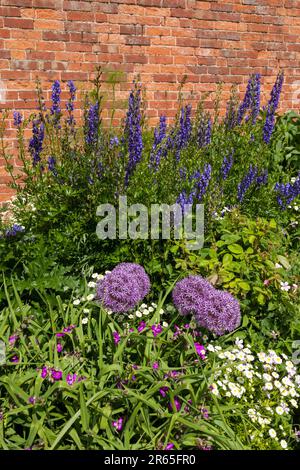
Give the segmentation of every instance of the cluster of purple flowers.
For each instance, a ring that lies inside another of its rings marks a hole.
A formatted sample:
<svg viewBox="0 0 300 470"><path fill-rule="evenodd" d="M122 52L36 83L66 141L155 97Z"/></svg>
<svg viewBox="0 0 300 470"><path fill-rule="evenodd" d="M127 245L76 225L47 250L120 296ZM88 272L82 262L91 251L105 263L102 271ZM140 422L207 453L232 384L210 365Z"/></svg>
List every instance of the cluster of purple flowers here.
<svg viewBox="0 0 300 470"><path fill-rule="evenodd" d="M239 302L228 292L217 290L207 281L200 276L189 276L176 284L172 294L174 303L180 314L185 315L194 314L196 322L201 326L218 335L222 335L226 332L232 331L240 325L240 309Z"/></svg>
<svg viewBox="0 0 300 470"><path fill-rule="evenodd" d="M201 202L207 190L211 177L212 168L210 164L205 164L202 174L198 171L194 173L191 177L191 180L196 180L196 183L194 189L194 193L197 198L199 202Z"/></svg>
<svg viewBox="0 0 300 470"><path fill-rule="evenodd" d="M278 203L281 208L282 209L286 209L286 208L296 197L300 195L300 172L298 176L296 179L293 183L276 183L275 187L275 191L279 194L277 194L277 199Z"/></svg>
<svg viewBox="0 0 300 470"><path fill-rule="evenodd" d="M26 229L22 226L18 224L13 224L12 227L6 230L5 235L7 237L15 237L18 233L26 231L24 230Z"/></svg>
<svg viewBox="0 0 300 470"><path fill-rule="evenodd" d="M86 125L86 134L85 139L87 144L91 146L93 146L97 143L98 139L98 133L100 121L99 114L99 105L98 100L96 103L91 105L87 113L85 127Z"/></svg>
<svg viewBox="0 0 300 470"><path fill-rule="evenodd" d="M149 292L150 288L150 280L143 267L134 263L119 263L110 273L106 274L104 278L97 283L97 298L104 307L116 313L124 313L135 307Z"/></svg>
<svg viewBox="0 0 300 470"><path fill-rule="evenodd" d="M70 126L74 126L75 122L73 114L74 108L74 103L76 95L76 88L74 82L71 80L67 82L67 85L69 89L69 92L70 96L68 101L66 105L66 108L69 114L68 119L67 117L67 122Z"/></svg>
<svg viewBox="0 0 300 470"><path fill-rule="evenodd" d="M33 121L32 136L32 137L29 142L29 151L32 157L33 161L33 166L36 166L41 160L41 153L43 149L44 133L44 129L45 131L44 124L40 121L42 120L38 119Z"/></svg>
<svg viewBox="0 0 300 470"><path fill-rule="evenodd" d="M249 111L247 118L251 117L253 125L255 123L259 113L260 109L260 74L253 74L248 81L246 92L243 100L238 110L237 115L237 124L240 125L247 111Z"/></svg>
<svg viewBox="0 0 300 470"><path fill-rule="evenodd" d="M226 180L231 169L233 164L233 158L234 150L232 150L229 154L229 155L224 157L221 168L221 177L224 181Z"/></svg>
<svg viewBox="0 0 300 470"><path fill-rule="evenodd" d="M18 129L22 123L22 116L19 112L15 111L13 114L14 122L14 127L15 125Z"/></svg>
<svg viewBox="0 0 300 470"><path fill-rule="evenodd" d="M136 166L140 162L142 155L143 145L141 123L141 89L137 87L133 90L132 90L129 97L128 110L126 118L125 133L128 145L128 162L125 175L125 186L128 186L130 176L131 176Z"/></svg>
<svg viewBox="0 0 300 470"><path fill-rule="evenodd" d="M178 164L179 163L181 150L187 146L192 131L191 114L191 105L187 105L181 108L179 122L179 127L175 135L174 143L175 149L175 157Z"/></svg>
<svg viewBox="0 0 300 470"><path fill-rule="evenodd" d="M207 116L202 116L199 123L198 128L197 137L197 141L200 148L206 147L206 146L210 144L211 140L212 128L212 121L209 115Z"/></svg>
<svg viewBox="0 0 300 470"><path fill-rule="evenodd" d="M51 156L49 156L47 161L48 165L48 169L55 177L58 174L56 168L56 161L55 157Z"/></svg>
<svg viewBox="0 0 300 470"><path fill-rule="evenodd" d="M263 130L263 139L267 144L269 143L274 129L275 123L275 113L277 109L283 84L284 78L283 72L279 72L274 85L271 92L271 96L267 106L267 111L266 118Z"/></svg>
<svg viewBox="0 0 300 470"><path fill-rule="evenodd" d="M249 169L247 173L239 184L238 187L238 192L237 197L239 202L242 202L246 193L252 184L255 180L257 176L257 167L250 165Z"/></svg>
<svg viewBox="0 0 300 470"><path fill-rule="evenodd" d="M164 149L162 145L161 145L164 140L166 137L166 131L167 127L166 120L166 116L160 116L160 120L159 127L154 129L154 140L152 148L150 155L150 165L156 169L157 169L160 163L160 161L164 153Z"/></svg>
<svg viewBox="0 0 300 470"><path fill-rule="evenodd" d="M60 103L60 99L61 91L60 82L57 80L53 82L52 89L52 105L50 109L50 112L54 119L54 125L59 128L59 123L61 112Z"/></svg>
<svg viewBox="0 0 300 470"><path fill-rule="evenodd" d="M43 366L41 372L41 378L44 379L48 377L51 381L57 382L62 380L63 378L63 373L61 370L45 366ZM85 380L85 376L79 376L75 373L68 373L66 376L66 383L71 386L76 382L79 383L83 380Z"/></svg>

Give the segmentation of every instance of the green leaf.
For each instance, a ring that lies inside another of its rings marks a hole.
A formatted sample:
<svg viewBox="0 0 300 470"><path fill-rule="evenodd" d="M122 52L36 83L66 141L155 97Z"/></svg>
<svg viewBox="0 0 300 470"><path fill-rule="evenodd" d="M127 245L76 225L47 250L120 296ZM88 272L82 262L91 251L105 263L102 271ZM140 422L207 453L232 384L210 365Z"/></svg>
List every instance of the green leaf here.
<svg viewBox="0 0 300 470"><path fill-rule="evenodd" d="M235 244L228 245L228 248L232 253L237 254L242 254L243 252L243 248L239 244L233 243Z"/></svg>

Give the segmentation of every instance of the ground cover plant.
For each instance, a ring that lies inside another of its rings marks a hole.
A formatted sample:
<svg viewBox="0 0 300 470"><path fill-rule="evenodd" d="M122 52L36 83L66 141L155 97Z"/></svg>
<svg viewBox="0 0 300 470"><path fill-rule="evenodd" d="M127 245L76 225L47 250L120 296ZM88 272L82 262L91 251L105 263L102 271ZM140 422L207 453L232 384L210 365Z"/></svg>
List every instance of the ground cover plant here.
<svg viewBox="0 0 300 470"><path fill-rule="evenodd" d="M5 139L5 114L0 125L1 155L6 161L16 195L13 201L4 207L0 231L0 447L4 449L166 449L232 450L297 449L300 436L298 409L300 380L298 367L300 323L299 300L299 203L300 185L299 162L299 117L295 112L278 117L276 113L284 80L280 71L267 102L262 103L260 74L251 75L241 103L233 89L224 117L219 110L220 89L216 96L214 110L210 114L205 108L206 96L201 97L196 111L181 100L174 123L162 115L154 132L147 127L143 89L138 80L133 84L123 125L116 130L111 123L107 128L102 123L101 73L96 76L93 91L84 96L83 122L75 122L76 90L74 82L53 82L51 103L46 103L39 85L37 91L38 111L26 119L16 110L13 115L18 139L18 157L23 163L22 173L16 175ZM191 250L184 239L156 240L109 239L99 240L96 235L98 205L108 203L118 206L119 196L127 196L128 204L175 204L205 204L205 239L203 248ZM64 110L61 101L62 90L68 90L69 99Z"/></svg>

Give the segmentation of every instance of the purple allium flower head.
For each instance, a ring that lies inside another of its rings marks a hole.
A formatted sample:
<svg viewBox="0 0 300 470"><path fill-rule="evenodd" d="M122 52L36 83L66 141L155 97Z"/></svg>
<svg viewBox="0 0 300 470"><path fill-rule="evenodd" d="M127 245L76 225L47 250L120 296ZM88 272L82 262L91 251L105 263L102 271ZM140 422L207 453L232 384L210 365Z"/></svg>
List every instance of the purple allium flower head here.
<svg viewBox="0 0 300 470"><path fill-rule="evenodd" d="M43 378L43 379L47 377L48 373L48 370L46 366L43 366L41 374L41 378Z"/></svg>
<svg viewBox="0 0 300 470"><path fill-rule="evenodd" d="M241 316L239 303L230 293L213 289L213 295L208 298L202 300L202 301L195 312L195 317L196 321L200 326L205 328L219 336L232 331L240 325Z"/></svg>
<svg viewBox="0 0 300 470"><path fill-rule="evenodd" d="M126 118L125 130L125 134L128 147L128 162L126 170L125 179L125 186L128 186L130 176L131 176L136 166L140 161L142 156L143 144L142 138L141 119L141 90L138 86L133 90L131 92L129 98L128 106L128 110Z"/></svg>
<svg viewBox="0 0 300 470"><path fill-rule="evenodd" d="M199 343L195 342L194 344L196 351L196 352L202 360L206 359L206 351L204 347L204 346Z"/></svg>
<svg viewBox="0 0 300 470"><path fill-rule="evenodd" d="M200 276L190 276L183 279L176 284L173 290L172 296L174 304L180 314L185 316L191 314L196 313L199 309L204 298L205 299L209 299L214 291L213 286L207 281Z"/></svg>
<svg viewBox="0 0 300 470"><path fill-rule="evenodd" d="M116 313L124 313L133 308L149 293L150 287L150 280L143 267L133 263L122 263L117 266L101 280L97 284L97 298L102 304L106 308Z"/></svg>
<svg viewBox="0 0 300 470"><path fill-rule="evenodd" d="M172 443L168 443L164 449L165 450L172 450L174 448L174 444Z"/></svg>
<svg viewBox="0 0 300 470"><path fill-rule="evenodd" d="M121 338L118 332L113 332L114 343L117 345L120 341Z"/></svg>
<svg viewBox="0 0 300 470"><path fill-rule="evenodd" d="M22 122L22 116L19 112L15 111L13 114L14 122L14 126L18 128L19 128Z"/></svg>
<svg viewBox="0 0 300 470"><path fill-rule="evenodd" d="M123 418L119 418L118 420L112 422L112 426L118 431L121 431L123 426Z"/></svg>
<svg viewBox="0 0 300 470"><path fill-rule="evenodd" d="M33 121L32 136L32 137L29 142L29 151L32 157L33 161L33 165L36 166L41 159L41 153L43 149L44 133L44 125L39 119Z"/></svg>
<svg viewBox="0 0 300 470"><path fill-rule="evenodd" d="M270 141L274 129L275 123L275 113L277 109L284 80L284 76L283 72L279 72L277 76L276 81L273 87L271 92L271 96L267 106L267 111L266 118L263 130L263 139L267 145Z"/></svg>
<svg viewBox="0 0 300 470"><path fill-rule="evenodd" d="M54 381L58 381L62 379L62 371L53 369L51 369L51 376Z"/></svg>
<svg viewBox="0 0 300 470"><path fill-rule="evenodd" d="M151 325L153 326L151 327L154 337L155 337L162 332L162 326L159 324L155 325Z"/></svg>
<svg viewBox="0 0 300 470"><path fill-rule="evenodd" d="M77 377L76 373L72 374L73 373L68 373L66 377L66 381L68 385L72 386L76 381Z"/></svg>

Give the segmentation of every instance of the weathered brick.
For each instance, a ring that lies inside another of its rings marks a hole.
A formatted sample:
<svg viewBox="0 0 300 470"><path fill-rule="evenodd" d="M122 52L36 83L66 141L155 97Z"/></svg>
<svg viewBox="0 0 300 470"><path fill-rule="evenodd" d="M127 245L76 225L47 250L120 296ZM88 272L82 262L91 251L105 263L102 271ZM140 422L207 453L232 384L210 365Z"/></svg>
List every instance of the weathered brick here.
<svg viewBox="0 0 300 470"><path fill-rule="evenodd" d="M30 19L10 18L4 18L4 27L19 29L33 29L34 22Z"/></svg>

